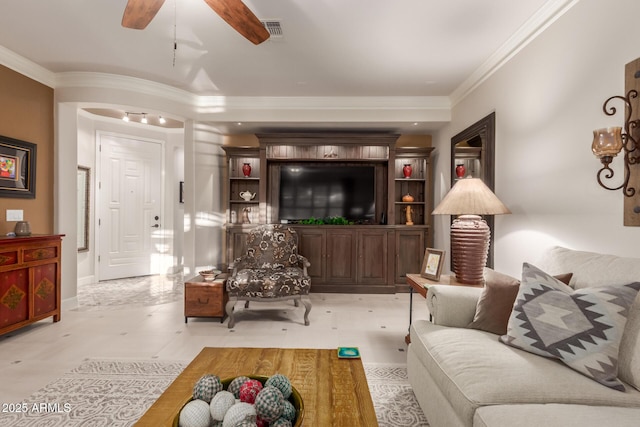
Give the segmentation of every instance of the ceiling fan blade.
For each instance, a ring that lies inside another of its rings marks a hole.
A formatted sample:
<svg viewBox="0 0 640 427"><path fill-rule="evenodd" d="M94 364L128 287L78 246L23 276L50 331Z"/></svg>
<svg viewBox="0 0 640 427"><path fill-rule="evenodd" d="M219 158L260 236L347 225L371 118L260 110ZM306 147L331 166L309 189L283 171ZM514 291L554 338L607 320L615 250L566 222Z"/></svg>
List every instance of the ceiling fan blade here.
<svg viewBox="0 0 640 427"><path fill-rule="evenodd" d="M123 15L122 22L122 26L126 28L142 30L146 27L155 16L163 4L165 0L128 0L128 2Z"/></svg>
<svg viewBox="0 0 640 427"><path fill-rule="evenodd" d="M216 13L240 34L256 45L260 44L269 38L269 33L262 23L244 3L240 0L204 0Z"/></svg>

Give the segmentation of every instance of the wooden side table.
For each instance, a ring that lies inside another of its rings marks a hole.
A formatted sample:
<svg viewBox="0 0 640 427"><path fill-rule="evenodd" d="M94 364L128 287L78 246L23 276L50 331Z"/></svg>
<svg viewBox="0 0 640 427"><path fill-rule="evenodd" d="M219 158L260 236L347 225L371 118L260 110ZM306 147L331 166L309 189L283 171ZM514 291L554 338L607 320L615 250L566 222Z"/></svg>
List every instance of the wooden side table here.
<svg viewBox="0 0 640 427"><path fill-rule="evenodd" d="M416 291L424 298L426 298L428 288L433 285L469 286L470 287L483 287L483 285L471 285L462 283L457 281L454 275L441 275L439 280L437 281L421 277L420 274L406 274L406 280L410 288L410 297L409 320L409 327L411 326L412 318L413 292ZM405 338L406 345L410 343L410 334L407 334Z"/></svg>
<svg viewBox="0 0 640 427"><path fill-rule="evenodd" d="M211 281L207 281L200 275L193 278L185 282L184 297L184 307L185 323L187 323L189 317L219 317L221 323L226 319L225 306L228 300L228 295L226 289L226 282L228 274L224 273L217 276L215 280Z"/></svg>

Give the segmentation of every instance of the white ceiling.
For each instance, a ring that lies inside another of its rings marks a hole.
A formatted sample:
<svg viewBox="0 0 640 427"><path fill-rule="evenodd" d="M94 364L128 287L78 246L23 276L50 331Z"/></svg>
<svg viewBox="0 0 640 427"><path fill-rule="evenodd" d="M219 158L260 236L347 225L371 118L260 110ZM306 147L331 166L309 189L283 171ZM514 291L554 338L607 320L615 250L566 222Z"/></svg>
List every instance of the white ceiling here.
<svg viewBox="0 0 640 427"><path fill-rule="evenodd" d="M54 73L79 71L109 73L145 79L201 95L240 97L423 97L450 96L487 64L507 44L525 40L568 0L245 0L246 4L261 20L281 20L284 36L256 46L240 36L210 9L203 0L167 0L151 24L141 31L122 28L120 23L127 0L3 0L0 4L0 45ZM174 37L178 47L174 52Z"/></svg>

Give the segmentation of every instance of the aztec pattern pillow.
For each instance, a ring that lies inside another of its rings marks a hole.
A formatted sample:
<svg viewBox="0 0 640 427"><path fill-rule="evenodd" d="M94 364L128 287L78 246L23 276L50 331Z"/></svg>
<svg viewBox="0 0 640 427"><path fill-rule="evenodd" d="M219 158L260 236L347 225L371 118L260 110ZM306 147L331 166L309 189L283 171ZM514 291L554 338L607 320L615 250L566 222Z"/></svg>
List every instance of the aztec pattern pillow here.
<svg viewBox="0 0 640 427"><path fill-rule="evenodd" d="M504 343L538 355L558 359L569 367L602 384L617 390L624 391L625 387L617 377L618 371L618 351L630 307L640 289L640 281L622 286L609 286L585 288L576 291L534 266L526 263L523 266L523 277L515 304L509 321L506 335L501 336L500 340Z"/></svg>

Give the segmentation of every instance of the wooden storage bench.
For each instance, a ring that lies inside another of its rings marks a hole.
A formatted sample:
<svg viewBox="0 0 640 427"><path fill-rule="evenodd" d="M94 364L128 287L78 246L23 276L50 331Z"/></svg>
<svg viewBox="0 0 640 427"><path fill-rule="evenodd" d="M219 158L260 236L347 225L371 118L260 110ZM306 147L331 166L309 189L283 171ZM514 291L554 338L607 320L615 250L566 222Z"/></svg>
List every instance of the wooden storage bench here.
<svg viewBox="0 0 640 427"><path fill-rule="evenodd" d="M185 282L184 297L184 307L185 323L187 323L189 317L219 317L222 324L226 316L225 311L225 306L228 300L228 295L226 289L226 282L228 274L224 273L217 276L215 280L211 281L207 281L200 275Z"/></svg>

